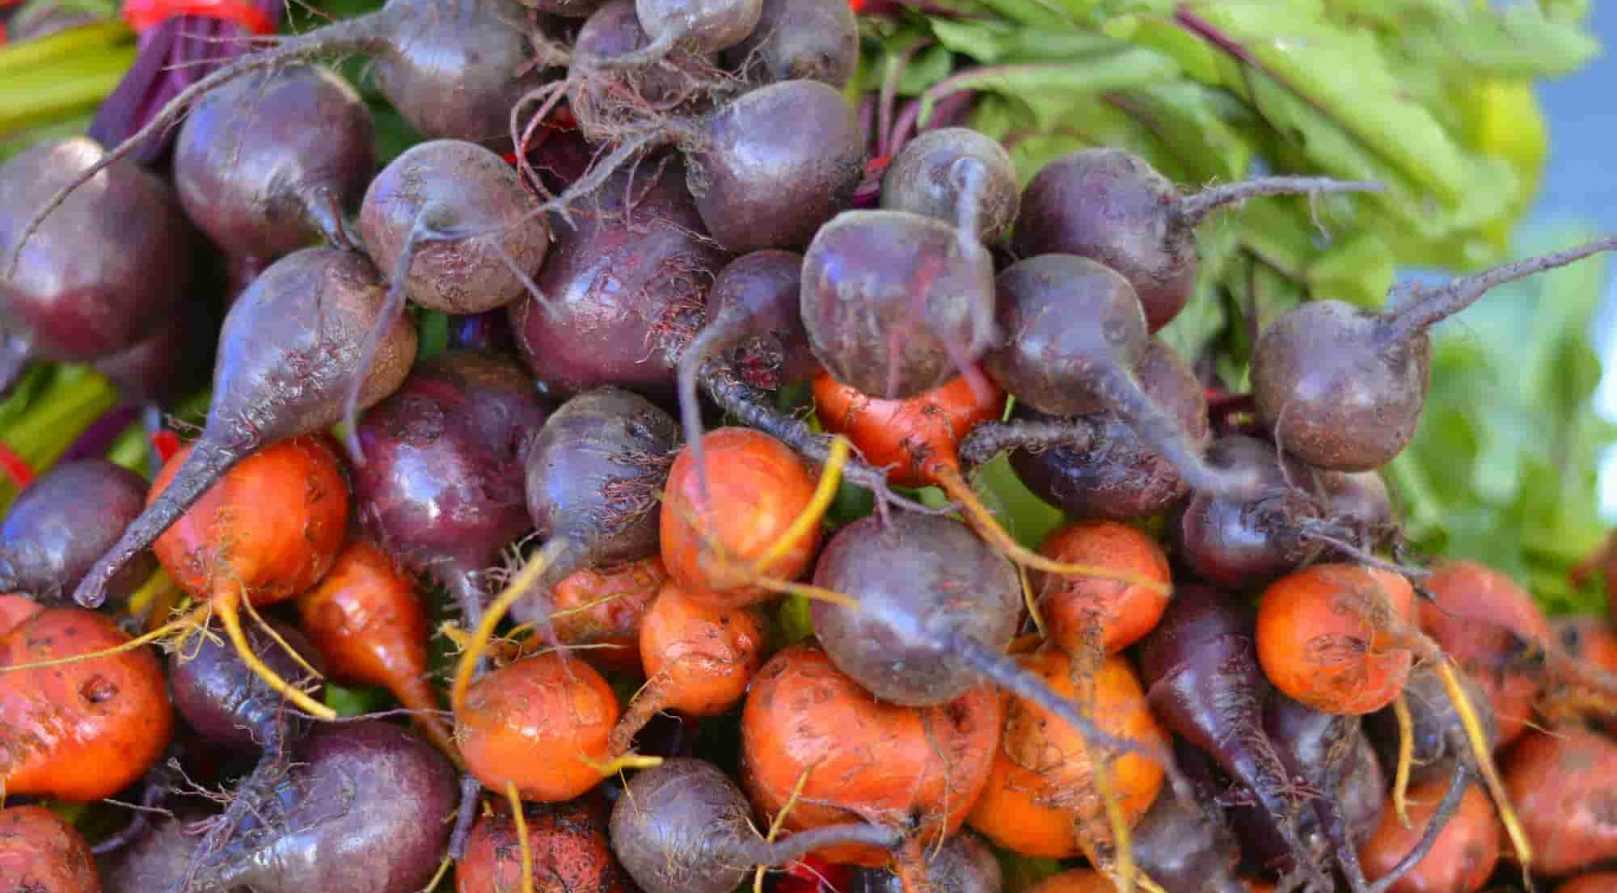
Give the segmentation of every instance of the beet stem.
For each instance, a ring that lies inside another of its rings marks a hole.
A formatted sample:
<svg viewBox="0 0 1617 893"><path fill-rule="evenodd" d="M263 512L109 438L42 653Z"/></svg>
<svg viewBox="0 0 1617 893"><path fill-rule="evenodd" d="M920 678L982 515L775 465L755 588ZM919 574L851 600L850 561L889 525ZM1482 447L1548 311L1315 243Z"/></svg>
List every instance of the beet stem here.
<svg viewBox="0 0 1617 893"><path fill-rule="evenodd" d="M1564 266L1594 254L1617 249L1617 236L1606 236L1572 248L1501 265L1472 276L1460 278L1438 288L1427 289L1415 282L1397 286L1389 293L1388 300L1395 308L1383 317L1383 323L1379 333L1382 343L1389 346L1405 344L1438 322L1468 307L1492 288L1544 271Z"/></svg>
<svg viewBox="0 0 1617 893"><path fill-rule="evenodd" d="M548 594L553 585L576 569L583 552L564 536L550 539L527 563L494 600L483 615L457 665L451 690L451 705L459 711L489 641L510 607L516 602L536 593ZM547 609L541 627L547 646L560 647Z"/></svg>
<svg viewBox="0 0 1617 893"><path fill-rule="evenodd" d="M345 218L339 197L329 186L320 186L299 197L305 217L324 237L333 247L351 251L356 250L361 241L356 238Z"/></svg>
<svg viewBox="0 0 1617 893"><path fill-rule="evenodd" d="M698 512L705 515L709 502L709 489L705 461L705 450L702 442L704 434L698 395L698 378L707 357L713 352L730 344L735 336L734 315L727 315L712 321L701 329L682 351L677 364L677 383L680 418L685 440L695 464L698 493Z"/></svg>
<svg viewBox="0 0 1617 893"><path fill-rule="evenodd" d="M1241 203L1251 198L1265 196L1334 194L1385 191L1385 185L1375 181L1346 181L1325 177L1276 176L1258 178L1206 188L1192 195L1181 198L1175 203L1174 210L1180 223L1189 228L1195 227L1212 212L1228 205Z"/></svg>
<svg viewBox="0 0 1617 893"><path fill-rule="evenodd" d="M1162 410L1143 389L1134 375L1124 369L1111 365L1098 368L1090 384L1102 402L1125 419L1145 443L1173 465L1190 489L1213 496L1241 499L1255 495L1262 482L1261 476L1255 469L1227 470L1208 465L1189 440L1177 420Z"/></svg>
<svg viewBox="0 0 1617 893"><path fill-rule="evenodd" d="M1430 852L1442 831L1457 810L1467 786L1469 771L1463 758L1456 758L1454 771L1448 788L1414 848L1395 864L1388 874L1368 886L1367 893L1384 893L1421 862Z"/></svg>
<svg viewBox="0 0 1617 893"><path fill-rule="evenodd" d="M344 403L345 447L351 461L355 466L364 466L365 460L362 446L359 441L357 420L360 397L370 368L385 336L405 307L409 271L419 245L426 240L450 238L428 222L430 208L425 207L417 215L395 262L383 304L362 345L358 362L347 385Z"/></svg>
<svg viewBox="0 0 1617 893"><path fill-rule="evenodd" d="M1053 420L1037 420L1019 419L1006 422L985 422L974 427L961 442L958 452L962 465L969 468L984 464L1003 452L1018 449L1036 453L1056 448L1070 448L1081 452L1090 448L1095 438L1095 426L1083 417Z"/></svg>
<svg viewBox="0 0 1617 893"><path fill-rule="evenodd" d="M74 593L74 601L83 607L97 608L105 601L106 587L130 560L147 548L188 510L224 474L257 446L249 441L227 446L218 443L204 432L167 487L125 530L119 540L87 573Z"/></svg>
<svg viewBox="0 0 1617 893"><path fill-rule="evenodd" d="M467 842L477 815L477 810L481 801L482 783L471 774L462 774L459 784L460 799L455 823L449 842L448 854L457 863L464 855Z"/></svg>
<svg viewBox="0 0 1617 893"><path fill-rule="evenodd" d="M878 825L857 823L846 823L819 827L797 832L782 840L767 841L759 836L733 842L735 853L748 866L778 866L792 862L813 851L831 846L850 845L865 845L891 849L899 845L904 838L899 830Z"/></svg>
<svg viewBox="0 0 1617 893"><path fill-rule="evenodd" d="M609 57L600 57L589 53L579 57L585 66L608 71L648 66L661 61L672 51L679 40L685 36L672 29L664 31L644 47Z"/></svg>

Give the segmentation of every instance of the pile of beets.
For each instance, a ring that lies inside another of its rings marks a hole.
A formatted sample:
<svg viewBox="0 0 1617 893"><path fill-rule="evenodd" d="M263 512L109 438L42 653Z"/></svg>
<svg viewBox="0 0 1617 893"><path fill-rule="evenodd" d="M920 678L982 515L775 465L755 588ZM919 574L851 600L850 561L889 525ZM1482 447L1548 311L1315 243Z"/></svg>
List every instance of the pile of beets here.
<svg viewBox="0 0 1617 893"><path fill-rule="evenodd" d="M0 536L0 893L383 893L517 891L1002 891L1445 891L1542 882L1584 893L1617 889L1617 829L1617 638L1600 618L1548 621L1520 585L1478 564L1414 562L1378 471L1412 439L1428 389L1429 328L1502 283L1616 247L1610 238L1434 287L1396 290L1380 313L1325 299L1285 312L1256 338L1248 395L1217 392L1155 334L1193 297L1198 223L1230 204L1291 193L1341 203L1378 185L1281 175L1186 193L1128 152L1090 148L1050 162L1023 187L1000 143L941 121L899 135L883 158L845 94L860 45L844 0L394 0L377 12L272 42L199 78L116 147L77 137L41 144L0 166L0 378L39 362L94 363L137 405L165 407L213 360L207 421L151 480L95 457L57 464L20 495ZM974 486L974 470L1004 453L1024 485L1069 518L1035 550L1017 542ZM320 57L366 55L375 85L424 139L378 170L370 109ZM343 717L331 705L354 686L386 689L398 708ZM449 349L417 357L427 312L450 316ZM171 136L173 150L148 169L129 156Z"/></svg>

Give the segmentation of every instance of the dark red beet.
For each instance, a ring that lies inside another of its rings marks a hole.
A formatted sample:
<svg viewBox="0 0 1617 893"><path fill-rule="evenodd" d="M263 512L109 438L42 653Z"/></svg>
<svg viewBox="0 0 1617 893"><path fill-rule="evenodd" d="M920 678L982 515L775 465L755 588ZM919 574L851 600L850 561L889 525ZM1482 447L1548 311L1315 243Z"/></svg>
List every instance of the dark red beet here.
<svg viewBox="0 0 1617 893"><path fill-rule="evenodd" d="M599 0L525 0L524 4L542 13L569 18L583 18L589 16L600 4Z"/></svg>
<svg viewBox="0 0 1617 893"><path fill-rule="evenodd" d="M1429 384L1430 346L1428 328L1471 304L1493 287L1617 247L1617 238L1606 238L1565 251L1504 265L1435 289L1414 289L1390 311L1375 313L1335 300L1311 301L1289 311L1269 325L1257 341L1251 364L1252 389L1260 419L1285 450L1320 469L1363 471L1381 467L1401 452L1416 432Z"/></svg>
<svg viewBox="0 0 1617 893"><path fill-rule="evenodd" d="M96 177L97 188L72 196L22 245L29 213L36 213L54 193L107 157L107 153L90 139L79 137L37 145L0 165L0 312L10 337L0 359L0 383L9 384L29 356L56 361L89 361L134 345L173 315L185 297L190 275L193 234L167 184L132 163L114 164Z"/></svg>
<svg viewBox="0 0 1617 893"><path fill-rule="evenodd" d="M927 131L909 142L890 164L882 180L880 204L883 208L913 212L945 220L989 244L997 243L1008 234L1017 216L1019 200L1018 179L1009 155L999 142L969 128L951 127Z"/></svg>
<svg viewBox="0 0 1617 893"><path fill-rule="evenodd" d="M1046 446L1038 441L1011 452L1010 462L1017 475L1036 495L1073 517L1129 520L1159 513L1181 500L1190 491L1176 466L1141 440L1128 423L1114 412L1103 411L1078 418L1093 426L1094 434L1087 447L1067 445ZM1196 447L1205 448L1211 438L1203 389L1187 365L1165 344L1152 340L1137 373L1146 396L1169 413ZM962 458L978 465L988 450L976 450L974 440L999 451L990 426L982 426L962 444ZM1038 422L1055 422L1055 418L1019 406L1015 417Z"/></svg>
<svg viewBox="0 0 1617 893"><path fill-rule="evenodd" d="M680 45L699 52L712 53L734 46L752 34L761 17L763 0L636 0L636 13L643 27L655 45L666 46Z"/></svg>
<svg viewBox="0 0 1617 893"><path fill-rule="evenodd" d="M357 515L381 546L413 571L433 579L454 595L468 625L475 625L484 600L483 571L498 563L500 552L530 528L522 466L527 447L545 422L546 410L529 379L512 359L470 351L445 353L415 368L396 393L364 415L356 433L368 460L352 472Z"/></svg>
<svg viewBox="0 0 1617 893"><path fill-rule="evenodd" d="M1412 732L1411 779L1425 780L1448 773L1453 759L1467 760L1471 758L1470 746L1440 677L1429 668L1418 666L1411 671L1402 694L1410 713ZM1394 709L1389 707L1366 718L1367 728L1384 764L1390 767L1396 766L1400 735ZM1499 727L1486 692L1469 674L1460 676L1473 709L1477 715L1491 749L1498 745Z"/></svg>
<svg viewBox="0 0 1617 893"><path fill-rule="evenodd" d="M629 783L613 809L609 830L613 849L626 870L645 893L727 893L738 888L757 865L781 865L814 850L838 844L861 844L890 847L901 841L900 831L880 825L850 824L824 826L798 832L775 842L766 842L752 824L752 810L742 790L712 763L690 758L665 759L661 766L638 773Z"/></svg>
<svg viewBox="0 0 1617 893"><path fill-rule="evenodd" d="M655 109L672 109L702 102L700 86L712 67L711 57L677 47L656 64L623 66L614 64L618 59L645 49L650 42L636 15L634 0L610 0L588 15L574 42L574 62L568 87L569 97L585 136L607 144L622 136L613 126L621 97L609 94L625 89Z"/></svg>
<svg viewBox="0 0 1617 893"><path fill-rule="evenodd" d="M818 81L794 79L755 89L726 104L705 119L700 134L683 146L689 168L687 181L706 229L726 251L742 252L768 248L795 248L806 244L827 220L848 207L864 170L863 140L853 110L838 90Z"/></svg>
<svg viewBox="0 0 1617 893"><path fill-rule="evenodd" d="M93 563L113 544L144 506L148 483L138 475L103 459L87 459L56 465L19 494L0 528L0 591L22 593L41 599L63 597L74 589ZM108 586L115 599L131 594L152 570L151 560L133 561Z"/></svg>
<svg viewBox="0 0 1617 893"><path fill-rule="evenodd" d="M1247 893L1248 888L1237 878L1235 871L1240 856L1236 841L1218 816L1208 814L1202 804L1181 802L1167 791L1160 795L1132 830L1131 843L1136 865L1168 893Z"/></svg>
<svg viewBox="0 0 1617 893"><path fill-rule="evenodd" d="M1300 522L1318 517L1318 508L1300 487L1310 481L1309 471L1290 457L1282 458L1269 444L1237 434L1217 439L1207 451L1208 463L1224 468L1248 470L1256 475L1261 485L1256 495L1246 499L1195 493L1170 527L1180 560L1204 580L1233 589L1242 589L1271 580L1309 561L1319 553L1321 547L1301 530Z"/></svg>
<svg viewBox="0 0 1617 893"><path fill-rule="evenodd" d="M203 97L193 108L175 142L173 172L176 189L189 218L227 254L274 258L305 246L321 236L336 246L353 247L343 219L344 210L354 207L375 167L371 114L355 90L329 69L305 65L295 65L238 79Z"/></svg>
<svg viewBox="0 0 1617 893"><path fill-rule="evenodd" d="M95 360L91 365L112 382L126 403L167 405L178 398L195 392L205 385L219 331L218 312L212 307L195 306L167 321L156 333L129 347Z"/></svg>
<svg viewBox="0 0 1617 893"><path fill-rule="evenodd" d="M286 701L245 665L220 630L214 629L208 636L199 636L197 643L171 653L168 659L171 696L175 707L190 728L209 743L243 750L265 750L279 757L279 748L299 735L304 726L290 710ZM308 672L262 629L253 625L246 632L254 653L284 679L297 683L308 678ZM271 626L304 660L318 661L318 654L299 631L271 620Z"/></svg>
<svg viewBox="0 0 1617 893"><path fill-rule="evenodd" d="M104 893L150 893L170 890L183 880L191 854L196 846L196 837L186 831L187 822L179 818L166 818L155 821L151 830L142 838L114 856L100 862Z"/></svg>
<svg viewBox="0 0 1617 893"><path fill-rule="evenodd" d="M657 172L658 162L649 160L640 163L640 177L626 170L613 175L589 202L572 210L573 226L557 224L556 244L536 281L544 299L527 298L511 308L512 324L525 360L551 394L563 397L603 385L618 385L657 395L673 394L678 356L702 324L702 308L709 285L726 257L702 236L702 224L674 161Z"/></svg>
<svg viewBox="0 0 1617 893"><path fill-rule="evenodd" d="M1003 872L993 850L971 831L961 830L935 846L925 845L924 879L932 893L1002 893L1004 886ZM904 879L894 872L886 869L857 869L851 886L840 888L852 893L909 893L915 888L906 886Z"/></svg>
<svg viewBox="0 0 1617 893"><path fill-rule="evenodd" d="M1377 471L1359 472L1328 472L1317 475L1326 512L1337 524L1350 533L1356 545L1369 549L1382 544L1398 532L1398 522L1386 482Z"/></svg>
<svg viewBox="0 0 1617 893"><path fill-rule="evenodd" d="M243 824L213 864L199 872L193 890L201 893L249 888L260 893L304 893L341 890L350 893L418 893L434 875L446 850L450 827L445 820L456 807L455 771L433 747L402 729L372 721L319 728L306 739L253 818Z"/></svg>
<svg viewBox="0 0 1617 893"><path fill-rule="evenodd" d="M753 83L767 83L798 79L816 80L840 89L852 78L858 63L859 33L852 5L840 0L764 0L759 22L747 39L723 52L725 64Z"/></svg>
<svg viewBox="0 0 1617 893"><path fill-rule="evenodd" d="M1193 228L1213 209L1254 196L1309 192L1361 191L1377 188L1372 184L1338 182L1322 178L1277 177L1247 181L1208 189L1187 198L1179 195L1176 186L1135 155L1119 149L1101 148L1076 151L1044 166L1025 189L1012 245L1022 258L1052 252L1081 255L1108 265L1129 281L1137 293L1152 332L1162 328L1182 310L1194 288L1197 265Z"/></svg>
<svg viewBox="0 0 1617 893"><path fill-rule="evenodd" d="M868 395L892 399L908 398L943 384L980 357L992 338L994 301L992 261L982 246L967 242L969 253L961 254L962 243L952 226L928 217L901 211L848 211L821 227L805 257L801 295L803 321L816 357L836 379Z"/></svg>
<svg viewBox="0 0 1617 893"><path fill-rule="evenodd" d="M306 249L284 257L260 275L232 307L224 322L213 377L212 401L203 434L170 485L127 529L116 545L88 573L74 595L79 603L91 607L104 601L106 583L134 556L151 544L229 468L262 445L328 427L341 418L346 388L357 373L363 341L381 313L384 293L374 268L360 255L330 249ZM415 357L416 329L401 318L388 329L376 359L365 374L359 405L370 406L398 388Z"/></svg>

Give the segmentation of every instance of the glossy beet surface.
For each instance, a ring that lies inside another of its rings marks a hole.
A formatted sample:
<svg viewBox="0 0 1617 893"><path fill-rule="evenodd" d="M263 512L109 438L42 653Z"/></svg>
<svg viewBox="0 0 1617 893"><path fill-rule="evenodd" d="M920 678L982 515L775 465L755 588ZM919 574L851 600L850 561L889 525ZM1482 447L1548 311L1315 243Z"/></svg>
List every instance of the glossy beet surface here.
<svg viewBox="0 0 1617 893"><path fill-rule="evenodd" d="M761 19L746 40L724 51L725 64L755 82L772 82L799 79L818 80L840 89L851 79L858 64L859 35L853 7L841 0L763 0Z"/></svg>
<svg viewBox="0 0 1617 893"><path fill-rule="evenodd" d="M303 724L284 699L243 663L240 657L218 628L212 630L192 647L170 653L168 661L170 689L175 708L191 729L209 743L248 750L277 748L302 732ZM253 625L245 631L254 654L281 677L295 684L308 680L308 672L262 629ZM306 661L318 662L318 655L299 631L272 621L273 630ZM301 686L318 694L319 687Z"/></svg>
<svg viewBox="0 0 1617 893"><path fill-rule="evenodd" d="M1214 584L1233 589L1261 584L1303 564L1320 552L1320 544L1303 536L1300 523L1318 516L1318 506L1301 487L1311 479L1305 466L1276 452L1270 444L1246 436L1232 435L1215 440L1206 455L1209 464L1222 469L1248 469L1258 476L1259 487L1255 496L1243 499L1194 493L1169 528L1182 561L1201 578Z"/></svg>
<svg viewBox="0 0 1617 893"><path fill-rule="evenodd" d="M40 598L60 598L70 594L95 561L113 544L145 505L147 483L138 475L103 459L87 459L57 465L21 493L0 526L0 590L27 593ZM140 585L152 568L151 560L132 561L108 587L114 598L125 596Z"/></svg>

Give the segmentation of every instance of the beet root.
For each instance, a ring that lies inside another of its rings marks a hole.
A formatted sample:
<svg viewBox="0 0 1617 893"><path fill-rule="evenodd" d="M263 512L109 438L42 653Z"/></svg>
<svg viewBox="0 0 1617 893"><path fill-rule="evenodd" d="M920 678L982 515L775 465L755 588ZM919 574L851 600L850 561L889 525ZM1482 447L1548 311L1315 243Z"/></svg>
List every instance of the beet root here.
<svg viewBox="0 0 1617 893"><path fill-rule="evenodd" d="M841 90L852 77L858 64L859 35L853 7L839 0L764 0L759 22L747 39L724 51L723 57L727 65L752 82L765 83L797 79L817 80Z"/></svg>
<svg viewBox="0 0 1617 893"><path fill-rule="evenodd" d="M0 891L7 893L99 893L101 886L89 848L76 830L42 806L16 806L0 810Z"/></svg>
<svg viewBox="0 0 1617 893"><path fill-rule="evenodd" d="M1019 204L1018 181L1009 155L999 142L969 128L953 127L927 131L909 142L893 160L882 179L881 207L931 216L957 225L965 238L976 238L991 245L1004 239L1016 219Z"/></svg>
<svg viewBox="0 0 1617 893"><path fill-rule="evenodd" d="M626 888L620 867L613 858L606 835L604 811L596 801L586 798L563 804L522 804L535 889L547 893L622 893ZM481 816L473 828L463 857L457 861L455 872L457 893L483 893L520 890L522 863L516 825L508 811L497 811Z"/></svg>
<svg viewBox="0 0 1617 893"><path fill-rule="evenodd" d="M99 458L58 464L21 493L0 526L0 591L26 593L42 599L61 598L72 591L93 564L117 539L145 505L147 483L134 473ZM142 583L153 567L149 560L131 562L107 587L115 599L129 595Z"/></svg>
<svg viewBox="0 0 1617 893"><path fill-rule="evenodd" d="M289 709L285 700L244 664L225 637L216 630L200 637L198 645L170 653L168 664L171 696L176 709L189 726L209 743L240 749L263 749L267 756L279 758L282 746L299 737L305 726ZM284 679L296 681L309 675L302 661L318 659L317 653L299 631L271 620L270 627L299 657L295 658L262 628L249 628L247 638L254 653Z"/></svg>
<svg viewBox="0 0 1617 893"><path fill-rule="evenodd" d="M1318 516L1318 506L1292 482L1308 480L1307 468L1264 442L1237 435L1217 439L1208 450L1207 461L1215 466L1247 470L1261 483L1256 496L1244 499L1194 493L1170 527L1182 561L1201 578L1220 586L1237 589L1264 583L1304 564L1319 554L1321 545L1303 532L1303 526Z"/></svg>

